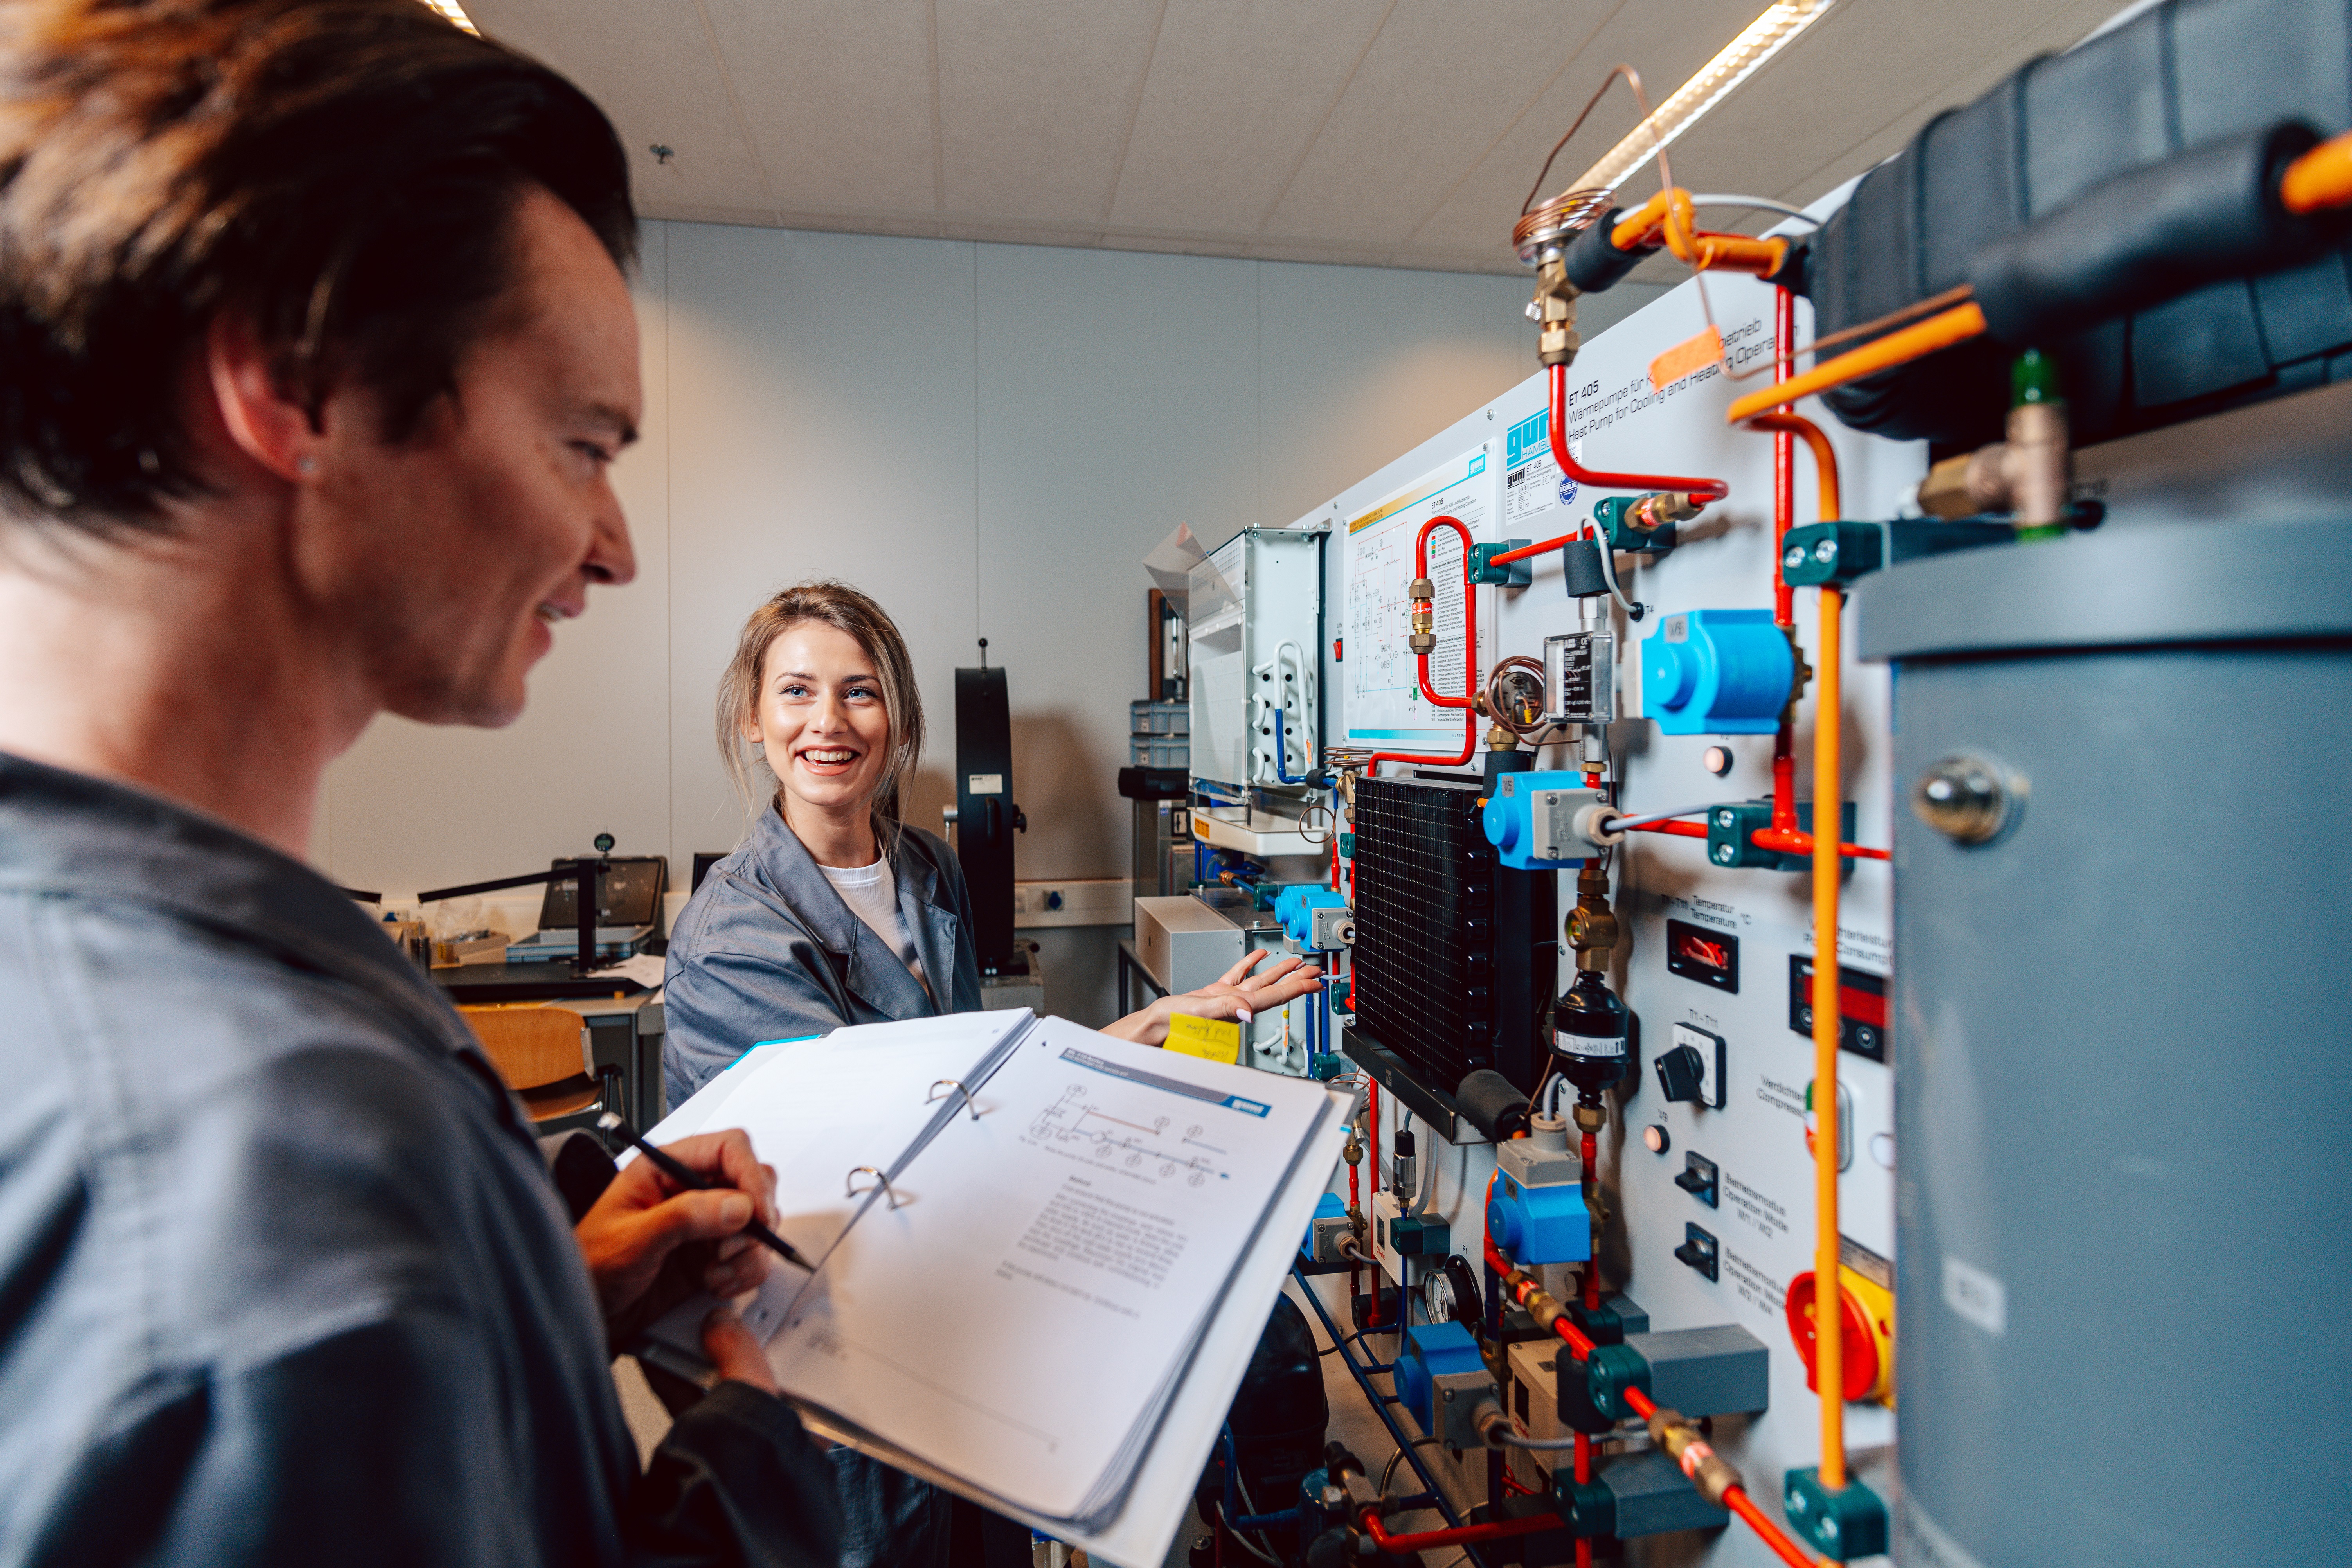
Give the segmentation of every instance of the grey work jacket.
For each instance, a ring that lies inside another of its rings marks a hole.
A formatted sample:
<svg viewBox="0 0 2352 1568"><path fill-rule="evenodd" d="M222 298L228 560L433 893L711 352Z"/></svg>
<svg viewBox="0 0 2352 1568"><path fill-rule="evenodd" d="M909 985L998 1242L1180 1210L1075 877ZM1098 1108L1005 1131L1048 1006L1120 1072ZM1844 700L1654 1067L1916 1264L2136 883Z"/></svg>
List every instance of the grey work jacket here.
<svg viewBox="0 0 2352 1568"><path fill-rule="evenodd" d="M782 1401L730 1383L683 1416L643 1476L618 1405L593 1288L526 1118L452 1009L351 901L305 866L223 825L139 791L0 756L0 988L10 998L0 1066L0 1564L411 1565L830 1564L840 1528L830 1469Z"/></svg>
<svg viewBox="0 0 2352 1568"><path fill-rule="evenodd" d="M958 861L940 838L916 830L902 831L891 856L900 912L938 1003L897 953L848 907L772 804L733 853L712 866L677 922L667 949L665 991L665 1083L673 1108L758 1042L822 1035L838 1027L978 1009L982 1005L968 893ZM945 1568L950 1526L947 1499L926 1484L843 1448L833 1454L845 1518L843 1568Z"/></svg>
<svg viewBox="0 0 2352 1568"><path fill-rule="evenodd" d="M673 1108L758 1042L824 1034L838 1027L975 1010L982 1006L969 897L959 863L942 840L920 830L902 830L891 858L900 908L934 998L892 949L849 908L772 804L735 852L712 866L678 920L668 946L664 996L666 1087Z"/></svg>

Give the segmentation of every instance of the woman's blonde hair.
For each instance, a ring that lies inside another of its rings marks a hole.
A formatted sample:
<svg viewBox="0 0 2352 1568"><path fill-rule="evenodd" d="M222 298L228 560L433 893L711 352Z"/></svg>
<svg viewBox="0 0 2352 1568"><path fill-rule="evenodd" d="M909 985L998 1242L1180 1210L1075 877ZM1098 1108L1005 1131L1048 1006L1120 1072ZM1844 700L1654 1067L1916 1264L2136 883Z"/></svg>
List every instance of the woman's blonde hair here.
<svg viewBox="0 0 2352 1568"><path fill-rule="evenodd" d="M773 802L782 786L766 764L763 748L744 739L743 727L756 721L765 659L775 639L795 624L812 621L835 628L856 640L875 666L888 724L889 739L883 775L870 800L885 855L894 852L902 827L900 790L922 752L924 720L911 659L897 625L871 597L845 583L826 580L802 583L777 592L748 618L717 691L716 732L721 758L748 813L755 816Z"/></svg>

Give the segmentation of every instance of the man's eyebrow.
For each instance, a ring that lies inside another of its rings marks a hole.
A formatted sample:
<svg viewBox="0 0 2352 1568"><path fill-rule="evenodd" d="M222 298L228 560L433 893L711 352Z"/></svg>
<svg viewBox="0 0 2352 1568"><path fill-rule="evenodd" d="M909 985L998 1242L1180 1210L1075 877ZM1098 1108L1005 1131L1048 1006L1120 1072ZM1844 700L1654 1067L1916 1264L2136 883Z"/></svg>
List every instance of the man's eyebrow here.
<svg viewBox="0 0 2352 1568"><path fill-rule="evenodd" d="M638 441L639 434L631 415L619 406L602 402L589 404L584 415L592 421L610 426L615 434L620 444L625 446Z"/></svg>

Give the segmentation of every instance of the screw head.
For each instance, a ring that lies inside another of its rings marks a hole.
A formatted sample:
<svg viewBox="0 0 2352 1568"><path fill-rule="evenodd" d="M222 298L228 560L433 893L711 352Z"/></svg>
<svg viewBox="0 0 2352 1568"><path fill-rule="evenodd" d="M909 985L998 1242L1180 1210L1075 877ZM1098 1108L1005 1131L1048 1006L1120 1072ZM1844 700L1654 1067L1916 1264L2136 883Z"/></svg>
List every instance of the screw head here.
<svg viewBox="0 0 2352 1568"><path fill-rule="evenodd" d="M1718 845L1716 852L1718 862L1728 864L1734 860L1736 853L1735 846L1727 845Z"/></svg>
<svg viewBox="0 0 2352 1568"><path fill-rule="evenodd" d="M1782 558L1784 570L1793 570L1802 566L1804 559L1804 553L1801 547L1790 547Z"/></svg>
<svg viewBox="0 0 2352 1568"><path fill-rule="evenodd" d="M2014 822L2027 789L2024 777L1980 753L1955 752L1932 762L1915 784L1912 801L1914 813L1930 827L1962 844L1982 844L2000 836Z"/></svg>
<svg viewBox="0 0 2352 1568"><path fill-rule="evenodd" d="M1816 544L1813 553L1816 559L1825 564L1835 560L1838 552L1834 539L1825 538Z"/></svg>

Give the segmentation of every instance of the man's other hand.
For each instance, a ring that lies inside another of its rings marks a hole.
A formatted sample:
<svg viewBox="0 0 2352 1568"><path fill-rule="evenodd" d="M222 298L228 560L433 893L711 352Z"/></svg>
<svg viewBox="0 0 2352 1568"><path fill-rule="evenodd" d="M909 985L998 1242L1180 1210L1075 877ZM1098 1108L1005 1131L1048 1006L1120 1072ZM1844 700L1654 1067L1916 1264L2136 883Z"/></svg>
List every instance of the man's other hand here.
<svg viewBox="0 0 2352 1568"><path fill-rule="evenodd" d="M704 1192L684 1188L642 1157L623 1167L574 1230L598 1293L610 1343L617 1349L667 1310L701 1290L727 1300L756 1287L768 1272L769 1252L742 1232L752 1218L773 1227L775 1173L756 1160L745 1133L734 1130L692 1137L665 1145L665 1153L720 1185ZM737 1322L734 1332L748 1341L749 1333ZM709 1350L712 1325L706 1325L706 1350Z"/></svg>

